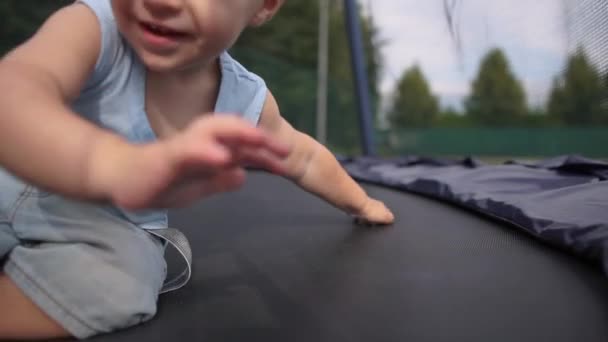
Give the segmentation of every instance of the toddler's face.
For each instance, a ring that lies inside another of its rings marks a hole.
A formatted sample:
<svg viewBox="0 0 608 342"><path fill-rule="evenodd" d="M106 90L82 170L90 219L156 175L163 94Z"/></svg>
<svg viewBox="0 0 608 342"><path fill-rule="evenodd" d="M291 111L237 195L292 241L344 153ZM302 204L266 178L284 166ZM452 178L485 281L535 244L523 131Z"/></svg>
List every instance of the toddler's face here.
<svg viewBox="0 0 608 342"><path fill-rule="evenodd" d="M211 61L234 43L240 34L248 25L256 23L265 5L265 0L113 0L112 4L119 29L149 69L157 71L166 71L183 69Z"/></svg>

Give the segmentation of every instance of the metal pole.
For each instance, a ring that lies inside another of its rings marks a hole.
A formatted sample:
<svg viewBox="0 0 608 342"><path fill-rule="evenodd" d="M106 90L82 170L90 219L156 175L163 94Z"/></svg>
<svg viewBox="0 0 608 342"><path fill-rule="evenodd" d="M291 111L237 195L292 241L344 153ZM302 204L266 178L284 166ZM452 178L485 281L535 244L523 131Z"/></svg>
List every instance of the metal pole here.
<svg viewBox="0 0 608 342"><path fill-rule="evenodd" d="M319 36L318 59L317 111L316 126L316 131L317 139L321 144L326 144L327 140L327 100L328 78L328 70L329 34L329 20L330 0L319 0Z"/></svg>
<svg viewBox="0 0 608 342"><path fill-rule="evenodd" d="M344 0L345 8L345 15L348 35L349 39L353 73L355 77L356 98L358 104L360 128L362 140L362 146L363 154L367 156L372 156L376 154L374 142L373 125L373 120L369 90L369 81L367 76L362 34L359 19L359 12L357 6L356 0Z"/></svg>

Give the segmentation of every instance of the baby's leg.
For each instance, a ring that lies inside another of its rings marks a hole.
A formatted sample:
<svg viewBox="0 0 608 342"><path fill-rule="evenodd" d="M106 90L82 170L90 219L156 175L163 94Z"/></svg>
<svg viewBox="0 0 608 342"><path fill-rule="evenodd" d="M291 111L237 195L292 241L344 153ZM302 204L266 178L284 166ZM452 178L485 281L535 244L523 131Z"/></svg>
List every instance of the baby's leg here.
<svg viewBox="0 0 608 342"><path fill-rule="evenodd" d="M155 315L158 295L166 275L166 266L163 255L164 250L161 242L151 235L123 219L112 214L102 207L68 200L58 196L45 194L28 188L10 216L9 226L18 241L6 257L6 263L0 270L4 274L0 281L0 322L7 314L10 319L0 323L0 338L7 336L25 338L64 336L66 331L77 338L85 338L126 328L145 322Z"/></svg>
<svg viewBox="0 0 608 342"><path fill-rule="evenodd" d="M63 328L44 313L28 298L22 292L9 278L0 273L0 307L0 340L9 339L46 339L64 337L70 336Z"/></svg>
<svg viewBox="0 0 608 342"><path fill-rule="evenodd" d="M51 338L68 336L67 332L45 314L30 300L18 288L2 271L5 259L16 246L20 243L11 226L7 208L12 208L18 197L20 192L24 187L13 186L7 190L7 182L0 181L2 187L0 191L0 340L8 339ZM0 180L3 175L0 169ZM12 195L8 193L12 190Z"/></svg>

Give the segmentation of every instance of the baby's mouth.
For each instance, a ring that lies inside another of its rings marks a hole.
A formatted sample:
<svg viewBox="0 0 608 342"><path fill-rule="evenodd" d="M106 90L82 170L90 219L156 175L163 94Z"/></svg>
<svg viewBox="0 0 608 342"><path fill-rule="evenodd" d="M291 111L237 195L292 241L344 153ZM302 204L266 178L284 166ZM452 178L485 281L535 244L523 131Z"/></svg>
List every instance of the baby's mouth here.
<svg viewBox="0 0 608 342"><path fill-rule="evenodd" d="M151 23L145 22L140 22L140 26L146 31L155 35L172 39L182 39L187 38L190 36L188 33L163 26Z"/></svg>

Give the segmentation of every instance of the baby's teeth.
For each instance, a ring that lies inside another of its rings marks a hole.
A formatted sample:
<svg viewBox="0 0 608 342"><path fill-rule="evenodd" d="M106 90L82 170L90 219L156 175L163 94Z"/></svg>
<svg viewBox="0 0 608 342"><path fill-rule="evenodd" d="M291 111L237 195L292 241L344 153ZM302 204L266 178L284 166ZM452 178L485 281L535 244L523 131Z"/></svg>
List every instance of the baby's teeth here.
<svg viewBox="0 0 608 342"><path fill-rule="evenodd" d="M167 30L162 27L154 25L150 25L151 28L156 31L160 33L168 33L168 30Z"/></svg>

